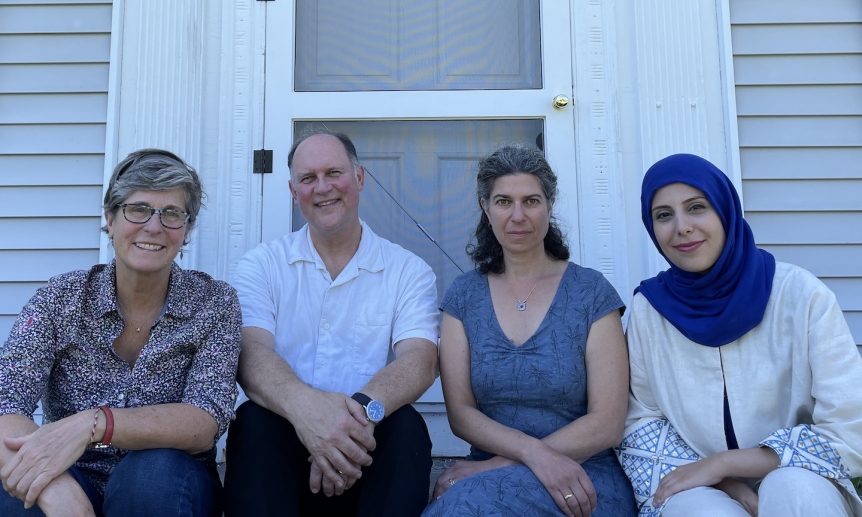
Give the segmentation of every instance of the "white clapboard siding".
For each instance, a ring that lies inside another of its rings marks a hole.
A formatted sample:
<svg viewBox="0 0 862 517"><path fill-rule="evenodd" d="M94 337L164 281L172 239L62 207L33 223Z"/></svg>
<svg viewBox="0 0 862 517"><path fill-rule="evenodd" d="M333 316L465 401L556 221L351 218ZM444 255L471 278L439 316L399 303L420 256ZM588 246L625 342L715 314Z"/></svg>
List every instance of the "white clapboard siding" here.
<svg viewBox="0 0 862 517"><path fill-rule="evenodd" d="M767 211L757 212L749 210L745 217L755 233L758 243L762 245L791 244L807 244L813 242L819 242L823 244L849 244L862 242L862 211L852 212L817 211L813 212L799 211L793 212L779 211L771 212Z"/></svg>
<svg viewBox="0 0 862 517"><path fill-rule="evenodd" d="M0 244L0 250L9 249L28 250L51 249L61 248L66 249L88 249L98 248L100 239L99 234L101 221L97 218L84 216L82 217L32 217L8 218L0 217L0 235L6 236ZM44 238L44 234L52 234L52 238L49 242Z"/></svg>
<svg viewBox="0 0 862 517"><path fill-rule="evenodd" d="M795 105L798 115L862 115L862 84L846 84L844 85L810 85L788 86L778 89L768 86L740 86L736 88L737 109L749 115L767 115L779 111L784 106Z"/></svg>
<svg viewBox="0 0 862 517"><path fill-rule="evenodd" d="M87 122L104 124L106 120L107 108L107 97L102 93L74 93L58 94L11 94L0 97L0 123L7 124L36 123L78 123Z"/></svg>
<svg viewBox="0 0 862 517"><path fill-rule="evenodd" d="M835 54L857 53L862 52L862 34L859 21L855 23L799 23L735 25L732 30L733 43L739 50L734 50L734 55L762 55Z"/></svg>
<svg viewBox="0 0 862 517"><path fill-rule="evenodd" d="M841 307L846 311L853 311L862 312L862 299L856 295L862 288L862 278L858 277L854 278L824 278L823 281L835 294Z"/></svg>
<svg viewBox="0 0 862 517"><path fill-rule="evenodd" d="M837 20L845 22L862 22L862 13L858 0L828 0L811 2L811 0L731 0L731 22L737 24L790 23L829 23Z"/></svg>
<svg viewBox="0 0 862 517"><path fill-rule="evenodd" d="M31 63L35 62L54 63L97 63L107 61L110 53L110 36L102 34L37 34L33 35L0 35L0 61L7 63Z"/></svg>
<svg viewBox="0 0 862 517"><path fill-rule="evenodd" d="M828 169L828 177L835 179L845 178L858 179L862 174L862 147L747 147L741 150L741 164L747 180L764 179L816 179L824 176L824 170Z"/></svg>
<svg viewBox="0 0 862 517"><path fill-rule="evenodd" d="M750 179L743 182L743 194L745 201L745 209L752 211L821 211L846 211L861 210L859 195L862 191L862 179L825 179L788 180L780 179L760 180ZM828 170L820 170L821 174L828 175Z"/></svg>
<svg viewBox="0 0 862 517"><path fill-rule="evenodd" d="M70 1L66 0L0 0L0 236L0 341L5 341L15 316L30 297L52 276L75 269L86 269L99 261L102 189L106 132L108 75L111 35L112 5L109 0Z"/></svg>
<svg viewBox="0 0 862 517"><path fill-rule="evenodd" d="M76 185L74 186L39 186L35 187L25 186L3 187L0 191L0 217L65 217L98 216L100 212L101 185Z"/></svg>
<svg viewBox="0 0 862 517"><path fill-rule="evenodd" d="M92 92L105 93L108 82L109 64L105 63L60 63L30 64L8 64L0 63L0 94L13 93L32 93L36 92L53 94L71 92Z"/></svg>
<svg viewBox="0 0 862 517"><path fill-rule="evenodd" d="M0 312L9 314L10 313L17 314L26 303L33 295L39 287L43 285L42 283L26 282L11 282L4 285L4 295L0 300Z"/></svg>
<svg viewBox="0 0 862 517"><path fill-rule="evenodd" d="M855 339L857 343L857 347L862 348L858 343L862 343L861 336L859 330L862 326L862 311L845 311L845 316L848 324Z"/></svg>
<svg viewBox="0 0 862 517"><path fill-rule="evenodd" d="M750 147L815 146L831 147L842 146L862 146L862 116L770 116L746 115L739 118L738 124L740 141L746 141Z"/></svg>
<svg viewBox="0 0 862 517"><path fill-rule="evenodd" d="M7 186L31 186L94 185L102 183L104 173L102 169L104 158L104 154L58 154L48 155L42 154L20 155L0 154L0 185Z"/></svg>
<svg viewBox="0 0 862 517"><path fill-rule="evenodd" d="M810 244L798 245L772 245L764 244L760 246L774 255L779 260L799 265L821 278L840 277L862 277L862 247L857 244L843 245L814 245Z"/></svg>
<svg viewBox="0 0 862 517"><path fill-rule="evenodd" d="M731 35L733 48L744 209L759 244L782 260L800 265L816 274L835 292L857 344L862 345L862 2L855 0L730 0Z"/></svg>
<svg viewBox="0 0 862 517"><path fill-rule="evenodd" d="M51 277L71 270L88 269L98 262L99 250L98 248L82 250L54 249L48 250L0 250L0 287L6 282L24 281L29 282L45 282Z"/></svg>
<svg viewBox="0 0 862 517"><path fill-rule="evenodd" d="M111 2L68 2L56 1L46 2L20 1L1 1L0 5L6 4L0 23L0 33L39 34L63 34L98 31L104 32L105 28L110 29L112 12ZM49 12L41 4L53 3Z"/></svg>
<svg viewBox="0 0 862 517"><path fill-rule="evenodd" d="M734 71L736 78L736 85L771 85L782 86L788 84L850 84L859 83L862 78L862 56L855 54L841 54L837 55L778 55L774 56L744 55L734 57Z"/></svg>
<svg viewBox="0 0 862 517"><path fill-rule="evenodd" d="M104 152L105 138L105 124L63 123L65 124L0 124L0 154L20 154L55 153L70 154L81 153L92 154L99 151Z"/></svg>

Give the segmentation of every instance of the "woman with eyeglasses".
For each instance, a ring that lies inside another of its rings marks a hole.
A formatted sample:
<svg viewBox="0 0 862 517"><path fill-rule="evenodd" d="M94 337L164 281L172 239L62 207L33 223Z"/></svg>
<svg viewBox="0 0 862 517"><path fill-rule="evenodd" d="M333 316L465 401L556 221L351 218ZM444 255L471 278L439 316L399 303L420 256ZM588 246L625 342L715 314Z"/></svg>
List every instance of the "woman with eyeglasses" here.
<svg viewBox="0 0 862 517"><path fill-rule="evenodd" d="M230 422L237 393L235 381L241 330L241 312L234 288L201 272L180 269L174 262L196 221L203 196L199 175L179 157L163 150L149 149L133 152L114 169L104 200L105 230L111 240L116 258L109 263L53 277L23 308L0 352L0 471L4 492L0 492L0 516L55 516L220 515L221 486L215 467L215 444ZM38 427L31 418L41 397L44 414L43 425Z"/></svg>

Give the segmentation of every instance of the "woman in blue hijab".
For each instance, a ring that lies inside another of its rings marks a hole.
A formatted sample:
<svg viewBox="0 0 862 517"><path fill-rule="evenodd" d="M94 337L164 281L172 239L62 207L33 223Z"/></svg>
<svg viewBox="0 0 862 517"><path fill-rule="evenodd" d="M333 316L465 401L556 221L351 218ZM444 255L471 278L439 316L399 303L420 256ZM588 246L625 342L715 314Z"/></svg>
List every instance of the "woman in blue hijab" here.
<svg viewBox="0 0 862 517"><path fill-rule="evenodd" d="M677 154L659 161L646 172L642 188L642 220L650 237L671 268L643 282L635 291L627 333L631 366L631 391L624 440L617 454L633 485L642 516L792 516L799 515L862 516L862 504L849 479L862 473L862 360L833 293L811 273L791 264L776 262L771 254L756 247L751 229L743 217L741 204L730 180L713 164L695 155Z"/></svg>

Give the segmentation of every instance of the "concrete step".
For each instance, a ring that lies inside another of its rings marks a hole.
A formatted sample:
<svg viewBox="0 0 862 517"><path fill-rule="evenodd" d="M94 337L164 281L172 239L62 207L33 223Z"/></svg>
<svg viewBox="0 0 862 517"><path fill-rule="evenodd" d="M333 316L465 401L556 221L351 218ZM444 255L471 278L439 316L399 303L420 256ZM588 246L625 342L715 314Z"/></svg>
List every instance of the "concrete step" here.
<svg viewBox="0 0 862 517"><path fill-rule="evenodd" d="M429 482L429 499L431 495L436 482L442 472L456 462L463 459L462 457L435 457L433 461ZM218 463L218 471L223 483L224 479L225 463Z"/></svg>
<svg viewBox="0 0 862 517"><path fill-rule="evenodd" d="M438 458L433 458L433 462L430 476L429 495L429 500L437 480L444 470L448 468L456 462L462 460L462 457L442 457Z"/></svg>

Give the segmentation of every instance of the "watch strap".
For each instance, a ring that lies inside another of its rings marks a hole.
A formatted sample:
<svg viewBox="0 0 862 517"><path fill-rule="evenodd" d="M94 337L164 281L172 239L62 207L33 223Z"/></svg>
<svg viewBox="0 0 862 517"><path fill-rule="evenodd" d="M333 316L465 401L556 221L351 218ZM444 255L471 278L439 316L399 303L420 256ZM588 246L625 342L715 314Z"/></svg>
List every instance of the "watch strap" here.
<svg viewBox="0 0 862 517"><path fill-rule="evenodd" d="M362 406L367 407L372 400L370 397L360 392L356 392L350 397L354 400L360 403Z"/></svg>

